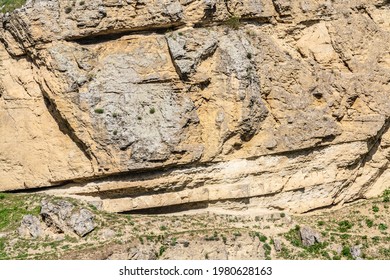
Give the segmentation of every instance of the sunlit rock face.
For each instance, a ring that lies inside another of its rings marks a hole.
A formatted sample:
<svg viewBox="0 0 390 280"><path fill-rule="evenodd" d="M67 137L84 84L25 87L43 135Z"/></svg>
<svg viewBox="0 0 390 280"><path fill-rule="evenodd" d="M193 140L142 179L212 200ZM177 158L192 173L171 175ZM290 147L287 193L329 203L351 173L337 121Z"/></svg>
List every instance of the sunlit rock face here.
<svg viewBox="0 0 390 280"><path fill-rule="evenodd" d="M116 212L180 206L192 207L205 206L233 208L254 207L304 212L376 195L386 188L390 150L389 118L390 114L390 5L387 1L327 1L236 0L94 1L28 1L24 7L1 16L0 43L0 190L5 191L57 186L65 186L58 192L91 197L99 201L104 209Z"/></svg>

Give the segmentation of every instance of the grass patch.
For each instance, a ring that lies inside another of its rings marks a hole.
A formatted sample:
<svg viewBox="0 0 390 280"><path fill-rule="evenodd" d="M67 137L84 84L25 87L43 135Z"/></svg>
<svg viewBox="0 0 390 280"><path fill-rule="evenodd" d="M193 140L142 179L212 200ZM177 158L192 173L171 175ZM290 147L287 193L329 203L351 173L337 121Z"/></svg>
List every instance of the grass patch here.
<svg viewBox="0 0 390 280"><path fill-rule="evenodd" d="M35 205L31 203L26 202L27 198L26 196L14 195L10 195L6 194L0 201L0 231L7 230L12 230L17 228L24 215L30 214L35 216L39 215L40 211L40 206Z"/></svg>
<svg viewBox="0 0 390 280"><path fill-rule="evenodd" d="M385 190L382 195L383 199L383 202L390 202L390 188L389 188Z"/></svg>
<svg viewBox="0 0 390 280"><path fill-rule="evenodd" d="M241 24L240 19L240 17L236 16L231 16L227 21L226 19L225 24L231 28L235 30L238 30Z"/></svg>
<svg viewBox="0 0 390 280"><path fill-rule="evenodd" d="M366 219L366 223L367 227L371 228L373 226L374 222L372 220L368 219Z"/></svg>
<svg viewBox="0 0 390 280"><path fill-rule="evenodd" d="M381 223L378 225L378 229L382 231L383 231L387 230L388 226L385 224Z"/></svg>
<svg viewBox="0 0 390 280"><path fill-rule="evenodd" d="M303 247L299 232L300 227L298 226L294 227L296 228L290 230L290 231L283 235L285 236L285 237L293 246L298 247Z"/></svg>
<svg viewBox="0 0 390 280"><path fill-rule="evenodd" d="M339 230L341 232L346 232L352 228L353 227L353 223L351 223L351 222L347 220L343 220L338 223L339 227L338 231Z"/></svg>
<svg viewBox="0 0 390 280"><path fill-rule="evenodd" d="M1 13L11 12L18 8L22 7L26 2L26 0L0 0L0 7L2 7L0 10Z"/></svg>
<svg viewBox="0 0 390 280"><path fill-rule="evenodd" d="M104 113L104 109L100 108L97 108L93 111L98 114L103 114Z"/></svg>
<svg viewBox="0 0 390 280"><path fill-rule="evenodd" d="M5 251L5 240L4 238L0 238L0 260L3 260L7 258L7 255Z"/></svg>

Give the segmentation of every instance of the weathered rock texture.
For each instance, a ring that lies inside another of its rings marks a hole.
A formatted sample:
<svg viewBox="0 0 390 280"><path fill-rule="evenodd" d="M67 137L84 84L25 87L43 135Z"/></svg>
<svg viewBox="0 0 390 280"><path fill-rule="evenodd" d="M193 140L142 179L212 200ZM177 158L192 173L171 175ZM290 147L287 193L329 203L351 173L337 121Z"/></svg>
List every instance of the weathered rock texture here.
<svg viewBox="0 0 390 280"><path fill-rule="evenodd" d="M232 0L96 1L30 0L23 8L1 16L0 39L0 190L5 191L64 185L62 192L103 198L102 207L111 211L125 211L181 205L255 206L302 212L376 195L386 187L385 183L389 178L390 135L388 131L390 118L390 2L382 0L324 0L302 1L259 0L245 1Z"/></svg>

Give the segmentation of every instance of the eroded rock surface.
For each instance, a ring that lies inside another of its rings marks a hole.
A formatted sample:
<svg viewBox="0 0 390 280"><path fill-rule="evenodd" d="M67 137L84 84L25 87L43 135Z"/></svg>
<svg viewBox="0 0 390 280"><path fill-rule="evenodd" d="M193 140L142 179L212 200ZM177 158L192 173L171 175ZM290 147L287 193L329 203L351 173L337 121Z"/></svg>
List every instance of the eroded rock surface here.
<svg viewBox="0 0 390 280"><path fill-rule="evenodd" d="M387 0L358 1L288 1L266 0L244 1L178 1L70 1L55 0L51 1L28 1L24 7L1 17L0 38L0 161L0 190L4 191L65 185L57 192L90 196L102 201L103 208L110 211L127 211L154 208L199 205L231 208L258 207L303 212L376 195L386 187L384 183L389 179L390 134L388 130L390 111L390 48L390 6Z"/></svg>

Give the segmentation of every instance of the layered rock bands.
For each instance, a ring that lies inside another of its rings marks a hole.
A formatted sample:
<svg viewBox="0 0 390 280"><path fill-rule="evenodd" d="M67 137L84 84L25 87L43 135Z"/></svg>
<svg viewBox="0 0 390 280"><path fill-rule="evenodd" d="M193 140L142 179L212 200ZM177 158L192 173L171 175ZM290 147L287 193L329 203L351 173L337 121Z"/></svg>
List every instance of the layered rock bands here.
<svg viewBox="0 0 390 280"><path fill-rule="evenodd" d="M268 0L239 1L235 0L87 0L83 1L36 0L27 2L24 7L1 16L0 45L0 190L5 191L57 187L59 193L91 197L107 210L117 212L170 207L193 207L202 206L271 208L297 212L305 212L376 195L388 186L390 148L390 2L382 0L316 0L312 1Z"/></svg>

